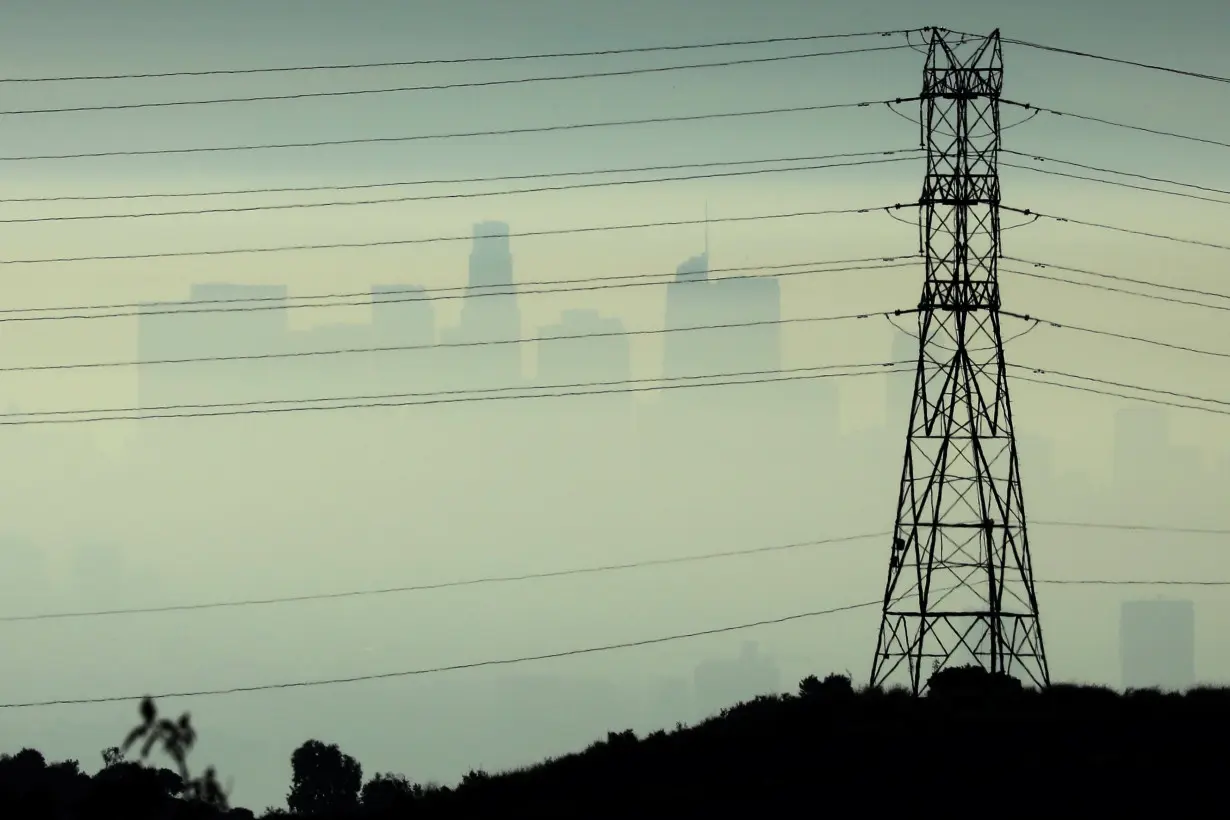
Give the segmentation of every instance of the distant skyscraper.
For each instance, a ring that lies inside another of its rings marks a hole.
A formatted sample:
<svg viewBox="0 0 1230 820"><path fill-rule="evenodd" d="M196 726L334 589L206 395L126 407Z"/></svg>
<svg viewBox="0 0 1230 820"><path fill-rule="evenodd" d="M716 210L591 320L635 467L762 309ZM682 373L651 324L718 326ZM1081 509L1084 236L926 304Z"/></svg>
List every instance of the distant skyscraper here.
<svg viewBox="0 0 1230 820"><path fill-rule="evenodd" d="M501 222L484 222L474 225L474 239L469 261L469 282L459 325L444 333L444 342L452 344L461 344L519 339L521 335L521 321L513 277L513 258L510 251L509 226ZM521 350L519 344L494 344L457 349L448 356L450 376L455 376L467 387L492 387L515 386L522 381Z"/></svg>
<svg viewBox="0 0 1230 820"><path fill-rule="evenodd" d="M261 354L282 350L288 322L285 309L286 287L209 283L193 285L187 302L151 303L139 308L138 325L138 386L139 402L142 407L206 401L238 401L253 397L264 386L270 360L164 365L151 362L168 359ZM253 310L225 310L229 307L261 308ZM216 304L192 304L211 301Z"/></svg>
<svg viewBox="0 0 1230 820"><path fill-rule="evenodd" d="M372 314L372 325L376 335L383 338L396 339L398 344L429 345L434 344L436 337L435 318L431 300L424 287L405 285L378 285L371 288Z"/></svg>
<svg viewBox="0 0 1230 820"><path fill-rule="evenodd" d="M777 371L780 367L780 284L775 278L747 276L712 279L708 277L708 253L686 260L677 270L675 281L667 284L666 333L663 375L672 378L755 371ZM745 327L684 331L679 329L736 324L754 325Z"/></svg>
<svg viewBox="0 0 1230 820"><path fill-rule="evenodd" d="M1122 685L1126 688L1158 688L1174 691L1190 689L1195 683L1195 608L1193 602L1184 600L1147 600L1122 603L1120 623L1121 641Z"/></svg>
<svg viewBox="0 0 1230 820"><path fill-rule="evenodd" d="M566 384L620 381L630 379L630 356L628 338L624 334L624 324L617 318L603 316L596 310L575 309L563 311L560 323L541 329L539 335L542 340L537 343L537 383L542 384ZM546 341L550 337L572 337L590 336L584 339L570 338Z"/></svg>

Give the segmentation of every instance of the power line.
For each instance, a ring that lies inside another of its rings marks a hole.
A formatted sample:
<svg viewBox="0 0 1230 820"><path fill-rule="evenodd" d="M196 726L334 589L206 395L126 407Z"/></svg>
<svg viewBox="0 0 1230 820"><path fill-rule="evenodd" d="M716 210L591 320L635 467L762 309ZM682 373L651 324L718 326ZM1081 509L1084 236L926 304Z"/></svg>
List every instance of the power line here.
<svg viewBox="0 0 1230 820"><path fill-rule="evenodd" d="M793 551L813 547L847 543L890 536L891 532L883 531L805 541L778 545L603 565L511 575L487 576L433 583L276 597L256 598L158 606L42 613L0 616L0 622L20 622L128 615L138 615L268 605L419 592L470 586L538 580L698 562L734 557ZM1230 535L1230 530L1063 521L1035 521L1032 525L1082 528L1149 531L1153 532ZM1153 583L1157 584L1186 583L1175 581L1046 581L1046 583ZM1215 585L1230 584L1230 582L1208 582Z"/></svg>
<svg viewBox="0 0 1230 820"><path fill-rule="evenodd" d="M1230 77L1221 76L1200 72L1175 68L1128 59L1106 56L1083 51L1052 46L1011 38L1002 38L1002 43L1018 45L1038 50L1086 58L1099 61L1136 67L1188 77L1208 80L1223 83L1230 83Z"/></svg>
<svg viewBox="0 0 1230 820"><path fill-rule="evenodd" d="M1021 169L1046 175L1091 182L1129 189L1166 195L1217 204L1230 205L1230 200L1221 199L1182 192L1166 190L1114 180L1110 180L1079 174L1017 164L1009 162L1001 161L999 166Z"/></svg>
<svg viewBox="0 0 1230 820"><path fill-rule="evenodd" d="M1166 184L1223 195L1230 196L1230 190L1221 189L1159 177L1090 165L1046 156L1026 153L1001 148L1001 153L1022 157L1040 162L1060 164L1087 170Z"/></svg>
<svg viewBox="0 0 1230 820"><path fill-rule="evenodd" d="M1134 125L1093 116L1080 114L1042 107L1027 103L1023 103L1001 98L1001 104L1012 105L1030 111L1035 111L1061 117L1068 117L1135 131L1221 147L1230 148L1230 143L1212 139Z"/></svg>
<svg viewBox="0 0 1230 820"><path fill-rule="evenodd" d="M1193 306L1216 310L1226 311L1230 310L1230 305L1216 305L1154 294L1143 293L1122 288L1087 282L1082 282L1066 278L1027 271L1018 270L1001 266L998 271L1045 281L1056 282L1087 288L1133 296L1145 299L1188 306Z"/></svg>
<svg viewBox="0 0 1230 820"><path fill-rule="evenodd" d="M713 172L641 179L602 181L477 192L457 192L387 197L359 200L337 200L322 202L287 203L131 213L87 214L41 217L0 218L0 224L12 224L129 219L288 210L334 207L361 206L427 201L479 198L624 186L739 177L886 164L907 161L915 158L907 156L779 168L761 168L748 170ZM753 163L765 163L761 160Z"/></svg>
<svg viewBox="0 0 1230 820"><path fill-rule="evenodd" d="M891 532L875 532L747 549L715 552L685 556L522 574L481 577L434 583L339 592L149 607L0 616L0 622L10 622L157 613L254 606L426 591L469 586L528 581L697 562L726 558L797 550L810 547L838 544L890 536Z"/></svg>
<svg viewBox="0 0 1230 820"><path fill-rule="evenodd" d="M1014 377L1015 380L1093 394L1130 400L1154 405L1201 411L1221 415L1230 415L1230 411L1222 410L1215 408L1135 395L1089 387L1018 375Z"/></svg>
<svg viewBox="0 0 1230 820"><path fill-rule="evenodd" d="M0 78L0 83L35 83L114 80L256 74L290 72L325 71L502 62L605 56L789 43L882 36L907 35L921 29L808 35L681 44L586 51L535 53L517 55L405 60L401 61L338 64L322 64L242 69L220 69L100 75L78 75L39 77Z"/></svg>
<svg viewBox="0 0 1230 820"><path fill-rule="evenodd" d="M848 364L679 376L673 377L633 378L608 381L497 387L405 392L368 395L355 395L284 399L266 399L211 403L132 407L0 413L0 418L61 416L88 413L134 413L154 411L191 410L282 405L296 406L329 402L377 401L407 398L432 398L442 396L470 396L546 390L568 390L592 387L605 387L630 384L689 382L707 379L775 375L782 373L809 372L851 368L900 366L911 362Z"/></svg>
<svg viewBox="0 0 1230 820"><path fill-rule="evenodd" d="M1230 586L1230 580L1218 580L1144 579L1139 580L1129 579L1078 579L1052 580L1051 579L1038 581L1050 585L1114 586L1146 586L1221 587Z"/></svg>
<svg viewBox="0 0 1230 820"><path fill-rule="evenodd" d="M307 296L248 297L244 298L186 300L175 302L122 303L51 307L0 309L0 322L52 321L243 312L309 308L364 307L431 300L471 299L510 295L508 286L464 286L380 291L379 300L374 302L372 291L349 292ZM860 259L804 262L787 264L709 268L707 272L772 271L729 278L736 279L783 278L824 273L842 273L905 268L918 263L894 261L918 258L913 254L894 257L869 257ZM629 274L521 282L515 285L517 298L536 295L581 292L712 281L688 279L675 282L676 272L647 274ZM858 266L840 267L817 267L789 270L806 265L852 265ZM70 314L66 311L112 310L116 312ZM335 300L300 303L286 303L290 299ZM220 307L194 307L200 305L231 305L250 302L259 303ZM389 298L396 293L408 294L397 298ZM362 302L340 300L363 298ZM168 305L166 310L149 309Z"/></svg>
<svg viewBox="0 0 1230 820"><path fill-rule="evenodd" d="M1002 209L1037 218L1044 218L1059 222L1097 228L1127 234L1222 250L1230 250L1230 245L1224 245L1200 240L1178 237L1135 229L1124 228L1107 224L1079 220L1074 218L1057 216L1026 209L1020 209L1001 205Z"/></svg>
<svg viewBox="0 0 1230 820"><path fill-rule="evenodd" d="M1047 375L1058 376L1102 385L1153 393L1170 397L1226 406L1230 406L1230 400L1217 399L1157 388L1146 387L1099 378L1060 371L1015 364L1007 364L1011 368L1027 370L1039 375Z"/></svg>
<svg viewBox="0 0 1230 820"><path fill-rule="evenodd" d="M883 209L883 206L858 208L832 209L734 217L713 217L702 219L679 220L515 232L496 235L458 235L337 243L288 245L270 247L217 249L198 251L178 251L129 254L31 259L14 259L0 260L0 265L20 265L170 258L199 257L226 255L398 246L492 238L519 238L564 235L662 227L671 227L713 223L730 223L817 216L861 214Z"/></svg>
<svg viewBox="0 0 1230 820"><path fill-rule="evenodd" d="M1081 268L1070 267L1004 255L1003 260L1016 262L1041 268L1047 268L1112 280L1119 281L1156 288L1191 294L1223 299L1230 299L1230 294L1161 283L1118 275L1099 272Z"/></svg>
<svg viewBox="0 0 1230 820"><path fill-rule="evenodd" d="M661 334L734 329L793 324L853 320L882 315L912 313L912 309L854 314L846 314L815 317L800 317L692 326L610 331L566 335L509 339L486 339L438 343L342 348L326 350L288 351L196 357L39 365L21 365L0 367L0 372L20 372L85 369L219 362L246 361L425 350L523 344L535 342L549 342L597 338L655 335Z"/></svg>
<svg viewBox="0 0 1230 820"><path fill-rule="evenodd" d="M245 693L249 692L332 685L371 680L399 678L479 668L541 661L665 643L762 627L882 605L883 599L870 601L729 626L621 643L587 647L546 654L522 656L395 672L353 676L341 678L306 680L220 689L166 693L148 696L157 699ZM0 709L8 709L118 702L139 700L143 695L116 696L75 699L63 699L21 703L0 703Z"/></svg>
<svg viewBox="0 0 1230 820"><path fill-rule="evenodd" d="M1042 323L1058 329L1066 329L1089 334L1136 342L1179 351L1222 358L1230 358L1230 353L1199 348L1171 343L1130 334L1125 334L1072 324L1062 323L1040 317L1006 311L1001 311L1001 314L1026 321Z"/></svg>
<svg viewBox="0 0 1230 820"><path fill-rule="evenodd" d="M0 709L34 708L62 705L80 705L134 701L147 696L156 700L175 698L211 696L334 685L367 681L410 677L488 667L543 661L660 644L781 624L867 608L884 606L883 598L879 599L728 626L626 642L600 645L535 655L528 655L384 673L377 673L324 679L304 680L223 688L159 693L152 695L130 695L20 702L0 703ZM1106 581L1075 580L1067 582L1072 584L1111 583ZM1057 583L1052 581L1040 581L1040 583ZM940 590L941 594L952 590Z"/></svg>
<svg viewBox="0 0 1230 820"><path fill-rule="evenodd" d="M1047 521L1031 521L1030 525L1038 525L1077 528L1084 528L1181 534L1220 535L1230 535L1230 529L1218 528L1198 528L1192 527L1142 524L1101 523L1064 520L1051 520Z"/></svg>
<svg viewBox="0 0 1230 820"><path fill-rule="evenodd" d="M130 156L142 156L264 150L276 150L436 140L558 132L587 129L698 121L860 108L908 102L911 98L899 98L894 100L886 100L785 107L757 110L575 123L502 129L379 137L367 137L287 143L269 143L222 146L204 146L177 148L146 149L35 155L0 156L0 162L73 159Z"/></svg>
<svg viewBox="0 0 1230 820"><path fill-rule="evenodd" d="M702 381L700 377L679 377L675 379L645 379L656 383L648 386L548 393L532 392L496 394L492 388L486 395L468 395L453 397L308 406L294 405L283 407L247 407L217 411L163 414L159 413L65 418L59 415L65 412L87 413L91 411L51 411L46 414L53 418L32 418L36 413L21 414L27 418L14 421L0 421L0 426L22 426L38 424L66 424L194 418L206 418L300 412L313 412L360 409L406 407L504 400L520 400L635 393L663 390L737 386L829 378L915 372L912 367L892 370L874 370L841 373L827 372L732 381ZM765 372L790 373L790 369ZM823 368L799 368L796 370L817 370ZM855 365L887 367L886 365ZM527 386L523 391L535 389Z"/></svg>
<svg viewBox="0 0 1230 820"><path fill-rule="evenodd" d="M14 109L0 112L3 116L17 116L147 109L241 103L362 96L508 86L547 82L567 81L656 74L678 71L708 69L780 62L831 56L843 56L865 53L893 51L912 48L910 43L896 45L858 48L833 51L734 59L713 62L565 74L546 76L464 81L426 85L334 90L191 100L175 100L76 106L51 108Z"/></svg>
<svg viewBox="0 0 1230 820"><path fill-rule="evenodd" d="M850 152L822 155L796 156L734 161L721 161L656 165L616 168L606 167L586 170L475 177L423 179L385 182L332 185L273 187L187 192L146 192L105 195L70 195L12 198L0 198L0 203L17 203L79 201L102 201L159 198L190 198L214 196L232 196L277 193L335 192L340 191L427 185L454 185L600 175L777 163L822 161L903 154L921 152L917 147L897 150Z"/></svg>

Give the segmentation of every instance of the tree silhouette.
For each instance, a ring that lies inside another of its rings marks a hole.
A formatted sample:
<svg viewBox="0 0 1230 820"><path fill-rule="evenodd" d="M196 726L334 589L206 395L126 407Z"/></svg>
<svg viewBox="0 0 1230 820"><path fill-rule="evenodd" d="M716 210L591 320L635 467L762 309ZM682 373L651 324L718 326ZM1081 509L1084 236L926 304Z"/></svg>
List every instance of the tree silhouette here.
<svg viewBox="0 0 1230 820"><path fill-rule="evenodd" d="M307 741L294 751L291 758L292 770L292 787L287 799L288 808L295 814L312 815L349 811L358 807L360 790L362 785L362 767L356 759L341 752L337 744L326 744L315 739Z"/></svg>
<svg viewBox="0 0 1230 820"><path fill-rule="evenodd" d="M798 696L804 698L824 697L835 698L846 698L853 697L855 693L851 679L849 675L830 674L821 680L814 675L808 675L800 681L798 688Z"/></svg>
<svg viewBox="0 0 1230 820"><path fill-rule="evenodd" d="M412 783L403 775L389 772L376 775L363 786L361 792L361 804L363 809L378 814L404 812L422 793L422 788Z"/></svg>
<svg viewBox="0 0 1230 820"><path fill-rule="evenodd" d="M152 698L147 697L142 700L139 710L141 721L128 735L119 750L122 755L137 741L145 738L140 752L142 760L147 759L154 746L160 742L165 753L174 760L178 768L184 797L224 812L229 811L228 796L217 781L216 772L212 766L207 768L203 776L194 779L190 776L187 764L187 756L196 740L196 733L191 725L189 712L183 713L178 720L159 718ZM104 750L104 762L108 764L108 755L113 749Z"/></svg>

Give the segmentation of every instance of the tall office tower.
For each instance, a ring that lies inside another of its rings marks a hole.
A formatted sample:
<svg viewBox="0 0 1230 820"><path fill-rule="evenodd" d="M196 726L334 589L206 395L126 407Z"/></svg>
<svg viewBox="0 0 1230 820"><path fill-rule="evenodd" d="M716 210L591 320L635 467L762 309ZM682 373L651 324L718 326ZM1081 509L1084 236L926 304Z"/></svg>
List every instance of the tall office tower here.
<svg viewBox="0 0 1230 820"><path fill-rule="evenodd" d="M430 297L424 287L407 285L375 285L371 290L373 331L381 338L394 339L401 344L429 345L435 342L436 331L434 311Z"/></svg>
<svg viewBox="0 0 1230 820"><path fill-rule="evenodd" d="M630 359L629 342L622 322L618 318L602 316L597 310L574 309L564 311L558 324L542 328L537 345L537 383L541 385L627 381L630 377Z"/></svg>
<svg viewBox="0 0 1230 820"><path fill-rule="evenodd" d="M234 361L182 364L155 364L158 360L269 353L282 350L286 341L287 321L285 306L287 287L209 283L193 285L187 302L153 303L141 306L138 317L138 383L139 405L144 408L175 404L240 401L268 398L277 381L279 360ZM224 310L229 307L260 308L241 310ZM223 308L204 313L202 308ZM192 304L211 301L217 304Z"/></svg>
<svg viewBox="0 0 1230 820"><path fill-rule="evenodd" d="M509 226L501 222L483 222L475 225L473 244L469 260L469 279L459 325L444 334L446 344L473 345L452 350L447 358L450 382L469 388L516 386L522 382L521 346L515 343L481 344L519 339L521 335L521 321L513 277L513 258L510 251Z"/></svg>
<svg viewBox="0 0 1230 820"><path fill-rule="evenodd" d="M675 280L667 285L666 326L668 330L664 344L664 376L673 378L756 371L777 371L780 367L780 284L775 278L747 276L712 279L708 278L708 255L702 254L685 261L677 270ZM686 328L710 327L715 325L746 325L716 329L690 330Z"/></svg>
<svg viewBox="0 0 1230 820"><path fill-rule="evenodd" d="M1121 610L1120 633L1122 684L1124 688L1158 688L1171 691L1187 690L1195 684L1195 608L1193 602L1185 600L1147 600L1123 602Z"/></svg>
<svg viewBox="0 0 1230 820"><path fill-rule="evenodd" d="M423 287L406 285L379 285L371 288L372 312L372 325L371 332L373 347L408 347L417 349L392 351L371 356L372 364L379 369L373 380L393 392L415 389L431 390L439 385L437 351L430 348L436 343L436 321L431 297Z"/></svg>

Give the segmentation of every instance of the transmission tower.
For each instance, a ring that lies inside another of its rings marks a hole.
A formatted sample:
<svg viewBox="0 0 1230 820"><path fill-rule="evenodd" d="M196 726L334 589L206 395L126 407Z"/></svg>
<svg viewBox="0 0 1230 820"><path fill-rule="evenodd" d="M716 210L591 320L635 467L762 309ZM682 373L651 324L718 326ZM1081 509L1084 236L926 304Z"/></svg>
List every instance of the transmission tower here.
<svg viewBox="0 0 1230 820"><path fill-rule="evenodd" d="M920 102L928 169L919 203L921 238L925 246L926 278L918 308L918 359L880 629L871 675L871 685L885 685L907 674L913 694L920 694L932 673L947 666L974 664L992 672L1005 672L1039 687L1049 684L1032 569L1004 361L997 266L1000 249L998 156L1003 65L999 31L971 43L966 35L932 29Z"/></svg>

